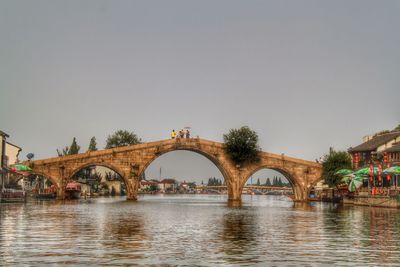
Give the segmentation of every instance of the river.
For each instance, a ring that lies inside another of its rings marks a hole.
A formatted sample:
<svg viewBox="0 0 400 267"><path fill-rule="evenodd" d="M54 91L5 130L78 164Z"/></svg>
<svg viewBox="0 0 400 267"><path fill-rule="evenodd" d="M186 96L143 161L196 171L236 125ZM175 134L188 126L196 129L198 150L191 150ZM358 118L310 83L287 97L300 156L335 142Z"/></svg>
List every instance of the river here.
<svg viewBox="0 0 400 267"><path fill-rule="evenodd" d="M334 264L342 266L400 266L400 211L392 209L383 209L364 207L343 207L321 203L295 204L285 197L275 196L243 196L242 206L229 206L226 201L226 196L216 195L144 195L136 202L127 201L123 198L102 198L72 201L30 201L25 204L0 204L0 261L3 266L27 265L32 266L53 265L108 265L221 266L330 266Z"/></svg>

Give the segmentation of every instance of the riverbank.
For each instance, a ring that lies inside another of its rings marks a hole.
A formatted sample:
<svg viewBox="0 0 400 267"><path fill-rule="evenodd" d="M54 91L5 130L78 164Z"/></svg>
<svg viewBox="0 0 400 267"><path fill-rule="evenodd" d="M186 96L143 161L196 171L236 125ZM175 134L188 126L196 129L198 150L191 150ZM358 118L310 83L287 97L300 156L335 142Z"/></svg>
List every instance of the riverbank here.
<svg viewBox="0 0 400 267"><path fill-rule="evenodd" d="M343 204L348 205L367 206L371 207L392 208L400 208L400 196L366 196L358 195L360 196L348 197L344 197L343 200Z"/></svg>

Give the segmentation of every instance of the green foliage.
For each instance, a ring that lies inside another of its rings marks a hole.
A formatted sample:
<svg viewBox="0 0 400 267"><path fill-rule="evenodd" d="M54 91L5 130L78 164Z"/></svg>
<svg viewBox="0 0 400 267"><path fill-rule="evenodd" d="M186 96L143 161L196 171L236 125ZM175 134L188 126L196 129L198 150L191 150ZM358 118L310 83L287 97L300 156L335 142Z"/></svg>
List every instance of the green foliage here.
<svg viewBox="0 0 400 267"><path fill-rule="evenodd" d="M230 158L237 164L241 164L255 162L261 158L259 154L260 150L258 143L258 137L257 133L246 126L239 129L231 129L228 134L224 134L223 136L225 147L225 151Z"/></svg>
<svg viewBox="0 0 400 267"><path fill-rule="evenodd" d="M266 181L265 186L271 186L271 183L270 178L267 178Z"/></svg>
<svg viewBox="0 0 400 267"><path fill-rule="evenodd" d="M343 169L351 169L352 167L351 157L350 156L347 152L343 151L335 151L332 149L329 154L325 155L324 158L322 165L323 168L322 177L327 185L331 187L337 187L341 182L341 176L335 174L338 170Z"/></svg>
<svg viewBox="0 0 400 267"><path fill-rule="evenodd" d="M135 133L124 130L118 130L113 134L108 136L107 140L106 141L106 146L105 148L107 149L124 146L139 144L141 143L141 140Z"/></svg>
<svg viewBox="0 0 400 267"><path fill-rule="evenodd" d="M260 186L260 181L258 177L257 182L257 186Z"/></svg>
<svg viewBox="0 0 400 267"><path fill-rule="evenodd" d="M63 148L61 152L59 149L56 149L57 153L59 157L63 156L68 155L69 148L67 145L64 149Z"/></svg>
<svg viewBox="0 0 400 267"><path fill-rule="evenodd" d="M45 183L47 187L51 187L53 184L51 180L50 179L46 179L46 182Z"/></svg>
<svg viewBox="0 0 400 267"><path fill-rule="evenodd" d="M76 140L76 138L74 137L71 145L69 149L68 155L72 155L77 154L79 153L80 147L77 143Z"/></svg>
<svg viewBox="0 0 400 267"><path fill-rule="evenodd" d="M62 156L78 154L81 146L77 145L76 139L74 136L72 143L70 147L67 146L61 151L57 149L56 149L58 156Z"/></svg>
<svg viewBox="0 0 400 267"><path fill-rule="evenodd" d="M94 136L90 139L90 145L89 143L88 151L96 151L98 150L96 146L97 146L96 139Z"/></svg>
<svg viewBox="0 0 400 267"><path fill-rule="evenodd" d="M152 192L154 192L158 190L158 189L157 185L153 184L151 186L150 184L149 190Z"/></svg>
<svg viewBox="0 0 400 267"><path fill-rule="evenodd" d="M400 131L400 123L398 126L393 129L395 131Z"/></svg>

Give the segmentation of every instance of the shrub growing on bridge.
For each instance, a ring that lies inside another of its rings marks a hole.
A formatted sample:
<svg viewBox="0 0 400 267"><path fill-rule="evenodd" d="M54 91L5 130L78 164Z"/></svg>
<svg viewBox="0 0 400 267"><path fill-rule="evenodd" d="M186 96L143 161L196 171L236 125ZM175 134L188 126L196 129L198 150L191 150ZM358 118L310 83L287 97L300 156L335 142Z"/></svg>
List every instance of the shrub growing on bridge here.
<svg viewBox="0 0 400 267"><path fill-rule="evenodd" d="M139 144L141 143L141 139L134 133L126 130L118 130L113 134L108 136L107 140L106 141L106 149L124 146Z"/></svg>
<svg viewBox="0 0 400 267"><path fill-rule="evenodd" d="M246 126L236 129L231 129L228 134L224 134L223 136L225 147L225 151L228 156L237 164L241 165L246 163L255 162L260 159L260 149L258 143L258 137L257 133Z"/></svg>

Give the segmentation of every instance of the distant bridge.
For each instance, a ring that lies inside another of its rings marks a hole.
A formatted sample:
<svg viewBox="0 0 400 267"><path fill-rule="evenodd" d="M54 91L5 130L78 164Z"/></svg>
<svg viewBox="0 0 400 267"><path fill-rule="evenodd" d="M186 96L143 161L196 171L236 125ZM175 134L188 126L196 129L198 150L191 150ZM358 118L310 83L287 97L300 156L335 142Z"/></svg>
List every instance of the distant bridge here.
<svg viewBox="0 0 400 267"><path fill-rule="evenodd" d="M79 154L32 161L27 163L32 167L34 174L42 175L50 179L57 187L57 194L59 198L65 198L65 188L68 182L79 170L92 166L105 166L117 172L123 179L126 185L127 191L127 199L136 201L140 178L150 164L156 159L162 155L171 151L184 150L190 151L201 154L213 162L221 172L225 181L229 200L241 200L242 191L249 177L259 170L266 168L278 171L284 175L292 184L295 201L306 201L310 189L316 182L320 180L322 169L320 164L310 161L264 152L260 152L261 161L240 166L233 163L225 153L223 144L221 143L197 138L179 139L165 140L109 149L88 152Z"/></svg>
<svg viewBox="0 0 400 267"><path fill-rule="evenodd" d="M290 187L281 187L271 186L253 185L246 185L242 188L245 189L265 189L274 190L287 191L291 191L294 190ZM222 185L220 186L196 186L193 188L198 189L227 189L227 187L226 185Z"/></svg>

